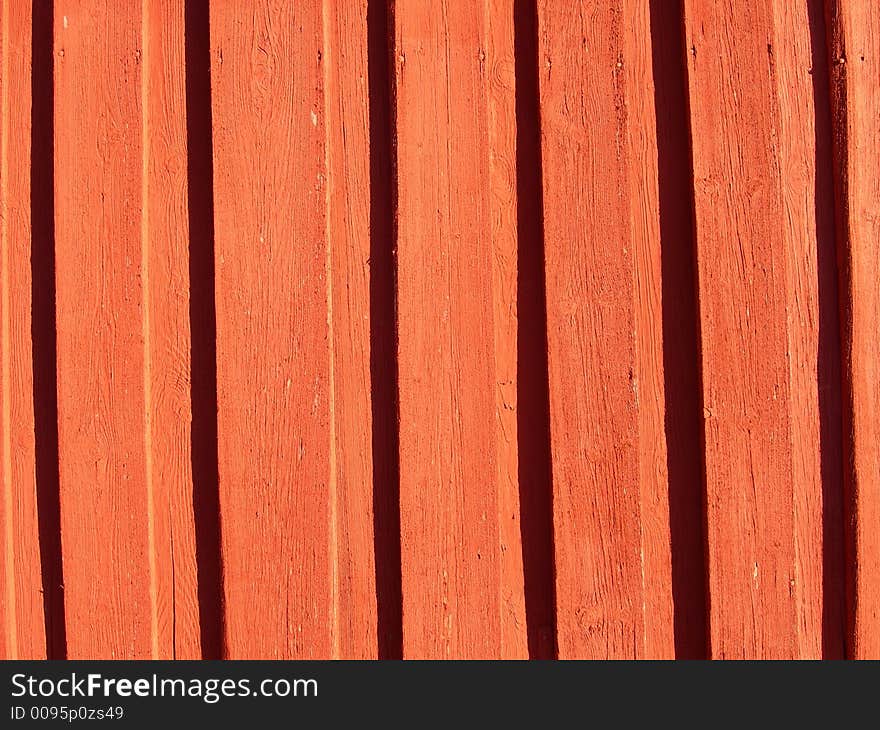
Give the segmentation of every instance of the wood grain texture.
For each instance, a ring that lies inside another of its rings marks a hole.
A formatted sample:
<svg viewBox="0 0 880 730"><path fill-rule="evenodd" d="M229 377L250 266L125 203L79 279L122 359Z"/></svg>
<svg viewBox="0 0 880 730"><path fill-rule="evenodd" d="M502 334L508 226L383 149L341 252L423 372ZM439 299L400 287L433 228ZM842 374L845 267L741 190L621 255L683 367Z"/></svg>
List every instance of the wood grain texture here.
<svg viewBox="0 0 880 730"><path fill-rule="evenodd" d="M880 559L880 538L875 527L880 516L880 498L876 489L880 481L880 354L876 332L880 309L880 254L877 243L880 233L880 179L877 174L876 153L880 139L880 9L876 4L845 0L828 0L830 40L829 47L835 126L835 155L838 232L841 248L841 321L846 410L844 423L846 456L849 597L848 655L861 659L880 659L880 640L876 628L880 613L880 591L878 587Z"/></svg>
<svg viewBox="0 0 880 730"><path fill-rule="evenodd" d="M823 645L824 549L833 550L835 545L825 545L824 519L834 511L833 499L823 500L823 459L834 460L834 443L820 443L827 411L819 384L829 387L820 332L827 310L821 312L817 261L829 244L827 220L817 219L816 108L810 73L812 60L809 8L770 1L739 8L694 0L685 3L690 85L702 345L711 645L714 658L789 658L822 656ZM839 493L839 473L832 468L825 473L832 493ZM829 654L840 651L840 632L830 639Z"/></svg>
<svg viewBox="0 0 880 730"><path fill-rule="evenodd" d="M142 280L144 284L145 397L147 402L147 471L152 488L153 542L157 618L156 622L158 655L164 658L201 659L194 511L191 430L191 362L189 266L190 244L187 194L187 142L185 85L184 8L183 0L147 0L143 5L142 69L143 96L144 191Z"/></svg>
<svg viewBox="0 0 880 730"><path fill-rule="evenodd" d="M367 1L325 0L324 7L325 122L327 133L328 216L327 229L330 269L333 391L332 452L335 485L331 530L335 530L334 565L337 617L334 655L355 660L377 658L379 620L377 603L375 542L373 432L371 377L371 328L392 323L374 323L371 308L371 278L372 196L382 192L371 188L371 150L367 10Z"/></svg>
<svg viewBox="0 0 880 730"><path fill-rule="evenodd" d="M0 561L0 656L4 659L46 659L36 476L31 323L31 36L30 3L19 0L5 0L0 7L0 384L0 451L2 455L0 525L3 546Z"/></svg>
<svg viewBox="0 0 880 730"><path fill-rule="evenodd" d="M549 376L553 468L558 642L560 658L616 658L671 657L673 652L670 539L664 428L657 161L648 5L640 2L603 2L589 8L538 2L545 215Z"/></svg>
<svg viewBox="0 0 880 730"><path fill-rule="evenodd" d="M493 292L493 255L505 253L503 241L493 248L492 202L489 187L491 149L487 87L499 94L499 85L488 86L489 71L496 59L488 58L487 8L481 4L454 4L436 0L429 2L400 2L395 7L395 57L398 175L398 304L400 408L400 480L404 656L410 658L489 658L523 650L524 640L502 639L502 622L509 622L501 543L511 535L507 525L502 535L499 519L510 520L509 499L500 494L511 486L509 471L500 487L497 400L512 367L508 359L496 367L496 352L509 359L510 343L498 344L493 320L509 291ZM492 140L504 145L496 123Z"/></svg>
<svg viewBox="0 0 880 730"><path fill-rule="evenodd" d="M339 577L332 569L339 549L336 468L331 447L332 378L327 235L327 189L322 6L314 0L297 4L235 1L211 4L211 17L218 384L218 442L227 653L230 658L326 658L340 653Z"/></svg>
<svg viewBox="0 0 880 730"><path fill-rule="evenodd" d="M494 433L498 496L500 635L499 659L523 659L529 656L520 500L520 468L518 413L518 258L517 137L514 17L514 3L509 0L486 0L484 4L486 24L486 92L489 156L488 175L490 228L492 247L492 302L493 306L495 423Z"/></svg>
<svg viewBox="0 0 880 730"><path fill-rule="evenodd" d="M797 652L793 471L791 448L791 397L787 355L787 288L778 145L778 109L770 85L774 82L771 9L765 1L740 9L698 0L685 3L690 83L702 352L708 535L711 651L714 657L793 658ZM754 63L762 55L767 64Z"/></svg>
<svg viewBox="0 0 880 730"><path fill-rule="evenodd" d="M880 354L874 333L880 314L877 150L880 146L880 9L859 0L602 0L568 3L551 0L131 0L0 0L0 658L879 658L880 502Z"/></svg>
<svg viewBox="0 0 880 730"><path fill-rule="evenodd" d="M767 92L775 97L783 227L778 230L785 257L788 362L790 386L791 438L795 567L793 591L795 596L797 655L802 658L843 658L843 617L842 464L840 422L841 416L837 290L828 106L827 71L825 60L823 9L817 0L798 5L777 0L771 4L773 26L771 40L771 85Z"/></svg>
<svg viewBox="0 0 880 730"><path fill-rule="evenodd" d="M55 3L55 150L57 283L59 454L62 541L64 557L66 620L69 658L147 658L159 655L151 474L146 470L149 437L144 386L145 362L143 239L143 202L142 83L143 62L140 5L128 4L111 9L98 2L63 0Z"/></svg>

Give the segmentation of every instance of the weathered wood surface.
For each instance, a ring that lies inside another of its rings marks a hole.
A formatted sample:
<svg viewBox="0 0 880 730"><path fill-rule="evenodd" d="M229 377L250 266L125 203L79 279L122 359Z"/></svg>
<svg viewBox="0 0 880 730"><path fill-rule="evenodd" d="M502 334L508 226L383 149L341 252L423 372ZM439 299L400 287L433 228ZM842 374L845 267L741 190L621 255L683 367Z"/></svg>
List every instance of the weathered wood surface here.
<svg viewBox="0 0 880 730"><path fill-rule="evenodd" d="M289 2L146 0L109 9L96 0L2 1L0 24L0 656L74 658L453 658L880 657L878 504L878 184L873 162L880 144L879 11L857 0L727 2L638 0L562 3L544 0Z"/></svg>

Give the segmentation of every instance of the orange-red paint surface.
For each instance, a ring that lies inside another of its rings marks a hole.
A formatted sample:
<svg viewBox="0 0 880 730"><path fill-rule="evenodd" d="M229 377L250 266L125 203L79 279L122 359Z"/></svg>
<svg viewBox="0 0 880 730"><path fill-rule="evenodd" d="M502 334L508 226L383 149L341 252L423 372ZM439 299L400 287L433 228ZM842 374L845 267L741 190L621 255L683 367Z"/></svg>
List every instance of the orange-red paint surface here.
<svg viewBox="0 0 880 730"><path fill-rule="evenodd" d="M672 657L674 644L670 542L663 389L658 184L648 4L636 2L605 3L594 12L573 12L552 2L538 3L549 368L558 641L560 657L631 658Z"/></svg>
<svg viewBox="0 0 880 730"><path fill-rule="evenodd" d="M30 87L32 24L28 2L4 3L0 17L0 69L0 216L0 380L2 387L0 407L0 446L3 491L0 524L2 531L2 597L0 601L0 621L3 627L0 643L5 658L46 659L46 642L39 542L35 441L33 346L30 328L31 292L30 240L32 206L31 92Z"/></svg>
<svg viewBox="0 0 880 730"><path fill-rule="evenodd" d="M0 656L7 658L880 658L880 543L876 538L880 382L877 283L880 13L858 0L661 1L381 0L145 0L108 7L97 0L0 1Z"/></svg>
<svg viewBox="0 0 880 730"><path fill-rule="evenodd" d="M828 605L842 596L827 569L839 574L839 527L824 530L823 520L839 519L841 475L837 445L822 438L823 418L839 418L821 388L829 381L822 360L838 343L819 339L834 322L822 321L828 278L819 279L818 260L827 266L828 211L834 209L828 195L820 189L830 172L817 157L817 147L829 145L827 127L820 138L815 132L826 112L810 78L811 66L823 54L810 52L820 15L817 7L792 8L789 3L753 2L747 11L708 2L685 2L694 169L694 189L701 328L711 652L715 657L814 658L842 653L840 613ZM820 75L826 64L821 61L811 72Z"/></svg>

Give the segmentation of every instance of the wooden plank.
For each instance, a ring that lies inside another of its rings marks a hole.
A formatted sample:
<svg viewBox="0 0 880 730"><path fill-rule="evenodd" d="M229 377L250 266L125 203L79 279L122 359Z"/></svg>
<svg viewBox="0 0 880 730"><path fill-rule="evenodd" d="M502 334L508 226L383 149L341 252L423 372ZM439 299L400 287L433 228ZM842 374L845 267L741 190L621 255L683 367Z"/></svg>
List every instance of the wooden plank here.
<svg viewBox="0 0 880 730"><path fill-rule="evenodd" d="M524 640L502 635L510 614L503 601L509 595L500 542L510 539L510 528L500 528L500 509L510 510L510 500L501 493L511 488L512 474L499 483L497 393L510 387L498 381L509 378L511 364L504 360L496 371L495 354L510 357L510 344L496 345L494 318L510 290L493 292L493 204L489 187L491 144L505 142L497 124L490 141L486 74L496 60L488 57L487 6L430 1L398 3L395 9L395 63L398 167L398 302L400 422L400 480L404 656L411 658L490 658L524 651ZM498 254L511 245L500 241Z"/></svg>
<svg viewBox="0 0 880 730"><path fill-rule="evenodd" d="M838 228L841 249L842 341L846 396L845 437L847 452L846 474L848 498L849 596L848 656L863 659L880 659L880 638L875 630L880 613L880 538L875 527L880 516L880 500L876 487L880 480L880 351L875 331L880 314L880 252L876 243L880 238L880 217L876 214L880 203L876 158L880 142L880 11L876 4L847 0L830 0L826 3L830 20L830 64L835 116L835 155Z"/></svg>
<svg viewBox="0 0 880 730"><path fill-rule="evenodd" d="M31 321L31 218L32 202L31 179L31 4L20 0L6 0L0 9L0 138L0 400L0 452L2 456L0 519L3 549L0 564L0 627L0 656L4 659L43 659L47 657L39 538L36 478Z"/></svg>
<svg viewBox="0 0 880 730"><path fill-rule="evenodd" d="M795 657L796 649L795 597L792 590L795 570L791 436L791 401L787 354L786 248L766 242L784 240L778 147L778 113L771 90L772 15L766 2L735 9L699 0L685 2L690 87L702 348L709 569L711 651L714 657Z"/></svg>
<svg viewBox="0 0 880 730"><path fill-rule="evenodd" d="M146 346L142 219L145 167L143 143L141 8L136 3L109 9L100 2L61 0L55 4L55 135L57 328L60 492L69 658L145 658L159 656L157 596L152 490L146 455L150 438L144 387Z"/></svg>
<svg viewBox="0 0 880 730"><path fill-rule="evenodd" d="M144 185L142 283L144 287L144 374L147 423L146 470L152 494L153 553L156 597L156 644L160 658L198 659L202 657L197 578L191 431L190 287L190 234L188 200L184 0L149 0L142 5L144 11L141 56L143 105Z"/></svg>
<svg viewBox="0 0 880 730"><path fill-rule="evenodd" d="M538 3L545 215L549 378L553 468L558 644L560 658L661 658L673 655L673 635L669 525L665 451L656 137L654 124L649 15L647 3L605 2L590 11L547 1Z"/></svg>
<svg viewBox="0 0 880 730"><path fill-rule="evenodd" d="M666 334L663 330L663 297L660 217L658 155L650 7L641 0L622 2L611 27L620 29L621 44L615 66L626 112L618 111L619 124L626 129L626 186L623 193L629 197L629 242L623 241L623 249L631 246L634 266L635 364L633 389L638 416L638 493L641 571L642 636L636 638L635 656L647 658L672 659L675 646L671 555L669 461L665 417L667 412L665 384L666 378L664 352ZM696 523L689 528L701 535Z"/></svg>
<svg viewBox="0 0 880 730"><path fill-rule="evenodd" d="M152 0L136 10L117 15L88 3L56 4L56 136L59 440L60 479L70 657L200 658L200 650L190 442L188 255L183 3ZM96 632L93 617L96 610L108 610L112 620ZM96 66L105 70L99 85L85 82ZM82 145L82 139L97 139L97 145Z"/></svg>
<svg viewBox="0 0 880 730"><path fill-rule="evenodd" d="M367 1L329 0L324 5L325 39L323 64L326 76L326 106L328 201L327 235L330 254L331 323L332 337L333 437L336 503L332 506L336 532L335 559L337 622L336 655L354 660L379 657L379 609L377 602L375 539L373 435L371 357L371 328L390 324L372 321L371 300L371 249L376 215L371 196L382 194L382 189L372 189L371 156L374 152L370 124Z"/></svg>
<svg viewBox="0 0 880 730"><path fill-rule="evenodd" d="M339 655L339 578L331 569L338 550L338 520L333 508L337 486L331 448L332 380L330 358L326 177L322 8L317 2L283 4L239 0L211 5L212 96L213 100L218 392L218 444L227 653L230 658L325 658Z"/></svg>
<svg viewBox="0 0 880 730"><path fill-rule="evenodd" d="M810 8L769 1L738 8L697 0L684 3L689 64L702 344L711 644L714 658L783 658L812 657L835 653L832 621L834 594L822 555L834 550L831 533L827 545L824 524L834 514L834 445L826 442L834 429L826 395L834 386L825 360L833 343L819 338L834 318L828 319L827 275L820 279L818 267L828 268L829 231L816 212L823 205L817 190L816 101L808 71L813 66Z"/></svg>
<svg viewBox="0 0 880 730"><path fill-rule="evenodd" d="M200 657L188 424L190 419L187 302L186 155L183 110L183 9L159 2L145 4L140 12L117 18L82 3L56 6L56 56L64 65L58 71L56 162L59 198L56 214L65 231L58 241L59 394L60 466L64 524L77 525L65 533L65 570L69 574L67 616L75 634L70 653L84 657ZM109 71L105 86L92 89L87 106L76 109L83 81L78 75L92 69L92 50ZM91 629L95 591L104 591L100 601L113 606L114 622L96 635ZM97 118L99 144L91 156L76 140L91 136ZM82 207L90 212L80 227L67 225ZM74 174L77 163L94 173L91 177ZM98 486L91 494L81 487L88 482ZM95 312L104 326L94 327ZM90 555L101 548L101 560Z"/></svg>
<svg viewBox="0 0 880 730"><path fill-rule="evenodd" d="M773 16L771 69L773 74L768 92L776 97L780 180L784 226L781 230L785 254L788 361L789 365L795 556L794 594L796 599L797 655L802 658L843 658L843 601L842 478L839 327L831 160L824 17L821 0L798 4L775 0L771 3Z"/></svg>
<svg viewBox="0 0 880 730"><path fill-rule="evenodd" d="M488 146L488 175L492 278L491 283L494 356L494 405L495 421L494 438L498 506L500 613L500 644L497 656L503 659L520 659L529 657L528 617L526 613L525 583L520 500L518 370L518 256L517 137L514 18L514 4L508 0L485 0L486 57L485 61Z"/></svg>

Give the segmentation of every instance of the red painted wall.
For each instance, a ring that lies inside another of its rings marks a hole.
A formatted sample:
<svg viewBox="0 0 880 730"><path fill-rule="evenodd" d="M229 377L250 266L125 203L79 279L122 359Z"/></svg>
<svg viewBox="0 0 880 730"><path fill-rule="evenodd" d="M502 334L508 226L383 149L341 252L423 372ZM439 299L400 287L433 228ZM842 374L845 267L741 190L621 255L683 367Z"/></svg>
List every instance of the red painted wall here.
<svg viewBox="0 0 880 730"><path fill-rule="evenodd" d="M880 658L880 540L877 536L880 424L878 207L880 11L859 0L680 0L487 0L131 1L108 7L97 0L3 0L0 19L0 656L72 658Z"/></svg>

